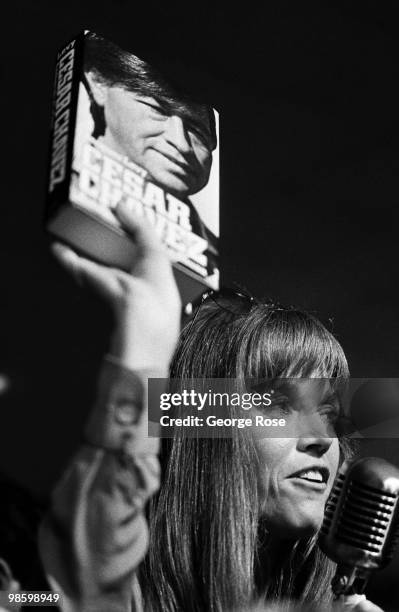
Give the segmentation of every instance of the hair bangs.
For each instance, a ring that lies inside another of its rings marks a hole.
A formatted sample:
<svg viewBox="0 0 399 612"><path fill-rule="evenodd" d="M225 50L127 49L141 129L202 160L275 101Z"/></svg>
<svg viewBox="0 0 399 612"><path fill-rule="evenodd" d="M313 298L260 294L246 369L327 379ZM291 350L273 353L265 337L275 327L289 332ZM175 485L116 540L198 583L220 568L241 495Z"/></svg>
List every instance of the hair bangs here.
<svg viewBox="0 0 399 612"><path fill-rule="evenodd" d="M341 346L334 336L312 315L303 311L267 305L258 305L249 314L243 326L243 338L247 337L247 342L241 343L241 351L246 353L237 361L245 366L245 376L257 378L297 377L306 378L348 378L349 372L346 358ZM247 333L251 329L253 333Z"/></svg>

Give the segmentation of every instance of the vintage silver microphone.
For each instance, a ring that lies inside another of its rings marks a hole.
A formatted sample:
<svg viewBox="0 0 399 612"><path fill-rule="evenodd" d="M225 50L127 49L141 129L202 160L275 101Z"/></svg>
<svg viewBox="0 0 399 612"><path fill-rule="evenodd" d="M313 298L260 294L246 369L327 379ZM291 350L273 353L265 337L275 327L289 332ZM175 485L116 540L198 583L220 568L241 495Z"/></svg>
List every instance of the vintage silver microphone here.
<svg viewBox="0 0 399 612"><path fill-rule="evenodd" d="M332 588L336 598L363 593L372 572L386 566L392 558L395 546L399 540L399 469L381 458L367 457L351 462L345 462L339 471L326 506L324 519L319 536L319 546L324 553L338 564L332 584Z"/></svg>

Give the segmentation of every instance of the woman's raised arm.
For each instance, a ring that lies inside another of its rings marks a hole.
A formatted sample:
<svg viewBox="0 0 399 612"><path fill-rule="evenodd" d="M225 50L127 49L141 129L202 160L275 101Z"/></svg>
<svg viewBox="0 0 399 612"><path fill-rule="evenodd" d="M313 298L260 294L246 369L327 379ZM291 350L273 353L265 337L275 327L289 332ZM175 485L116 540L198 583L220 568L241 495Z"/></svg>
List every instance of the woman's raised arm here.
<svg viewBox="0 0 399 612"><path fill-rule="evenodd" d="M54 252L64 267L71 272L79 284L92 288L111 305L115 316L115 330L99 378L97 400L85 430L85 443L77 453L53 494L51 509L41 529L40 544L43 563L53 589L63 592L63 611L77 611L116 612L140 608L140 594L133 574L146 553L148 533L143 510L146 501L159 487L158 439L147 437L147 378L152 377L167 377L169 364L178 338L181 310L180 299L169 260L150 227L143 221L135 221L122 205L116 213L122 225L137 245L137 255L130 273L98 264L79 256L66 246L54 245ZM135 583L135 598L131 594Z"/></svg>

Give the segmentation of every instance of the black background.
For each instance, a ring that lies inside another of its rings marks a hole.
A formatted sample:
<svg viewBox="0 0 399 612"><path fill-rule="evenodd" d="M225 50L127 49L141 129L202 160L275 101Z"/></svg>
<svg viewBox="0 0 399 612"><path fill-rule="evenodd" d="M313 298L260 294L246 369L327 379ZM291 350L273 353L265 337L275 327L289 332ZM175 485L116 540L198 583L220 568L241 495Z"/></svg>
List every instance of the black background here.
<svg viewBox="0 0 399 612"><path fill-rule="evenodd" d="M222 278L225 285L237 280L258 296L268 296L312 310L325 322L333 318L334 330L345 348L354 377L397 377L399 351L398 242L399 98L399 17L394 0L362 2L297 2L289 0L228 5L200 3L136 3L120 0L59 3L48 1L11 3L3 16L1 65L4 92L1 129L3 158L1 234L1 321L0 368L13 382L1 405L0 464L3 470L38 493L46 494L78 442L93 393L94 376L109 335L110 318L96 300L80 291L49 256L43 226L49 123L55 55L60 46L84 27L96 31L155 64L217 108L221 118L221 230ZM394 440L369 447L399 464L399 442Z"/></svg>

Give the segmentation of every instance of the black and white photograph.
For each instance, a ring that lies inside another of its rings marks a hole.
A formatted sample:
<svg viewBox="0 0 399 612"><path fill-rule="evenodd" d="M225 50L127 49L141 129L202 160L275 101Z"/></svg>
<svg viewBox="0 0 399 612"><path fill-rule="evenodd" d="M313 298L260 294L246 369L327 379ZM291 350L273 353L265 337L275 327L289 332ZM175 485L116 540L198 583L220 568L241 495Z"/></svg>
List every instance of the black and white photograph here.
<svg viewBox="0 0 399 612"><path fill-rule="evenodd" d="M66 612L399 612L399 237L399 8L393 0L296 2L284 0L250 4L70 0L66 5L25 0L7 6L2 49L4 164L1 226L2 275L0 349L0 612L49 608Z"/></svg>

